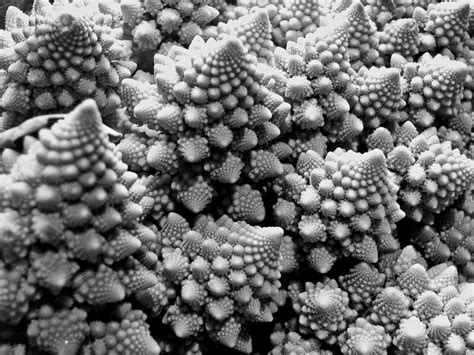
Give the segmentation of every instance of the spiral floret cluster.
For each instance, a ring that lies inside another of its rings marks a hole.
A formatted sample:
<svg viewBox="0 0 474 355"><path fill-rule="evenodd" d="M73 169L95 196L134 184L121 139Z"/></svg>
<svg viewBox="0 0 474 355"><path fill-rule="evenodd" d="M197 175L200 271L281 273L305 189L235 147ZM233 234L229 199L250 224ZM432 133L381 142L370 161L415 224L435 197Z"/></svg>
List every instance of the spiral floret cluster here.
<svg viewBox="0 0 474 355"><path fill-rule="evenodd" d="M374 354L472 354L474 350L474 167L472 93L474 86L473 0L444 1L334 0L329 2L298 0L120 0L35 0L29 12L22 0L7 0L9 6L0 38L0 354L214 354L233 353L285 355Z"/></svg>

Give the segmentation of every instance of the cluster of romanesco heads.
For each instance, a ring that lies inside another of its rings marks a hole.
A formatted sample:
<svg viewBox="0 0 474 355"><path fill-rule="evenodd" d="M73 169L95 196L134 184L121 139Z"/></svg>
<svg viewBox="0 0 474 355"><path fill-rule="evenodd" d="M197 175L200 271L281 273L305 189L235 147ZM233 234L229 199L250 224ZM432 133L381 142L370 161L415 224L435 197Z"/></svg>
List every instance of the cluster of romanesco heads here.
<svg viewBox="0 0 474 355"><path fill-rule="evenodd" d="M0 8L6 16L0 36L0 354L238 354L457 354L474 354L474 147L473 143L474 1L464 0L430 3L424 0L258 0L35 0L30 8L27 1L8 0Z"/></svg>

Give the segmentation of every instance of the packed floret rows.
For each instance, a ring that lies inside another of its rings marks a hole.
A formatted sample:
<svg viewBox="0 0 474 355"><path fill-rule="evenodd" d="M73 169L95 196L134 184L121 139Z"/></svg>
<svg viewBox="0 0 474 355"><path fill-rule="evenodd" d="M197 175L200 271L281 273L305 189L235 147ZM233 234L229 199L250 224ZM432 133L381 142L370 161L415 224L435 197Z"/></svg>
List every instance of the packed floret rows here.
<svg viewBox="0 0 474 355"><path fill-rule="evenodd" d="M19 324L30 314L27 331L32 344L42 350L53 353L77 352L89 335L95 321L88 314L93 307L117 303L144 289L155 286L159 281L152 270L157 258L156 254L157 230L142 223L141 219L147 212L150 198L144 194L145 189L137 180L136 174L129 173L116 148L109 141L95 102L89 99L50 128L38 131L38 138L24 144L24 152L11 159L9 166L3 165L1 196L0 230L2 289L1 315L2 329ZM122 325L136 335L133 342L125 341L107 345L111 351L126 347L130 351L142 349L145 353L158 351L159 347L149 334L145 314L138 309L118 320L123 323L127 317L135 318L132 324ZM4 150L3 157L10 151Z"/></svg>
<svg viewBox="0 0 474 355"><path fill-rule="evenodd" d="M0 42L0 354L213 354L232 353L277 354L470 354L474 352L474 160L472 99L474 54L474 4L472 0L442 2L366 0L307 1L303 0L34 0L31 7L23 0L8 0Z"/></svg>
<svg viewBox="0 0 474 355"><path fill-rule="evenodd" d="M281 96L269 90L260 83L263 74L255 63L255 57L247 54L241 42L234 37L225 36L218 41L210 40L206 43L195 40L189 50L174 48L168 56L157 54L155 58L155 86L132 79L124 79L122 91L124 99L132 116L131 122L144 132L127 133L118 146L126 163L137 172L148 171L169 176L171 181L169 195L191 212L198 213L206 210L220 208L234 218L253 223L263 222L265 211L260 191L245 182L253 182L254 186L260 181L275 177L283 173L283 167L275 153L264 147L280 135L279 122L286 115L289 108ZM223 188L229 191L230 201L215 200Z"/></svg>
<svg viewBox="0 0 474 355"><path fill-rule="evenodd" d="M122 38L123 30L115 24L112 15L100 12L100 6L86 5L77 1L72 4L54 6L45 1L35 3L32 13L28 15L13 7L7 9L5 30L0 31L0 74L3 79L0 92L3 112L1 119L1 130L15 126L33 115L67 112L87 97L94 98L104 116L109 116L112 122L122 104L118 93L121 80L131 76L136 69L136 64L130 60Z"/></svg>

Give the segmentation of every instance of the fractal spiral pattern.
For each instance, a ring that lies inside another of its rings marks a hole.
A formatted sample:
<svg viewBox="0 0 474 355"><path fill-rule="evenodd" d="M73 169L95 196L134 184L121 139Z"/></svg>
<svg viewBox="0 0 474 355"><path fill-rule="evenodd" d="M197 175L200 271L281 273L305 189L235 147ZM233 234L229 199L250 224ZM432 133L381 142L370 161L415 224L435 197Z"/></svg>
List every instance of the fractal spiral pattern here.
<svg viewBox="0 0 474 355"><path fill-rule="evenodd" d="M0 355L167 355L234 354L309 355L349 354L354 355L474 355L474 96L474 0L0 0Z"/></svg>

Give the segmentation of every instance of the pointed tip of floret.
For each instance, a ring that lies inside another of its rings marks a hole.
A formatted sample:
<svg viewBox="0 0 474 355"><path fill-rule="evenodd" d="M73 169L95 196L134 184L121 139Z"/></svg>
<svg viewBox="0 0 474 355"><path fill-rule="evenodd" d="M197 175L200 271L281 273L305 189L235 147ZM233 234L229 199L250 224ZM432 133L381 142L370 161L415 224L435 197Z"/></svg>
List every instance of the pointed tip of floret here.
<svg viewBox="0 0 474 355"><path fill-rule="evenodd" d="M461 15L468 15L470 10L471 5L469 0L458 0L460 1L453 2L449 2L449 4L455 8L457 7L458 10Z"/></svg>
<svg viewBox="0 0 474 355"><path fill-rule="evenodd" d="M253 13L253 20L258 23L269 23L269 19L267 11L266 11L263 9L259 9L259 10Z"/></svg>
<svg viewBox="0 0 474 355"><path fill-rule="evenodd" d="M333 303L333 301L331 295L327 294L324 294L319 297L318 297L317 303L320 309L321 308L322 310L326 310L330 309Z"/></svg>
<svg viewBox="0 0 474 355"><path fill-rule="evenodd" d="M275 249L279 249L280 248L284 233L283 229L279 227L265 227L261 229L261 231L265 239L265 243Z"/></svg>
<svg viewBox="0 0 474 355"><path fill-rule="evenodd" d="M76 121L98 125L98 126L102 124L102 119L98 107L96 103L93 99L87 99L77 106L73 111L68 114L69 120Z"/></svg>
<svg viewBox="0 0 474 355"><path fill-rule="evenodd" d="M399 83L400 81L400 71L396 68L388 68L385 74L387 79L391 82L395 83Z"/></svg>
<svg viewBox="0 0 474 355"><path fill-rule="evenodd" d="M369 162L373 165L379 167L385 167L386 165L386 159L384 153L379 149L377 148L372 150L367 153L367 162Z"/></svg>
<svg viewBox="0 0 474 355"><path fill-rule="evenodd" d="M468 72L468 68L466 64L459 61L451 61L451 66L452 74L458 82L462 82L464 81L466 77Z"/></svg>
<svg viewBox="0 0 474 355"><path fill-rule="evenodd" d="M167 217L167 221L170 223L177 222L177 223L181 223L185 221L185 220L182 216L177 213L173 212L170 212Z"/></svg>
<svg viewBox="0 0 474 355"><path fill-rule="evenodd" d="M63 26L70 26L73 22L75 19L74 15L72 13L66 12L61 14L60 14L58 18L58 22Z"/></svg>
<svg viewBox="0 0 474 355"><path fill-rule="evenodd" d="M352 14L359 14L364 15L365 13L365 9L363 4L358 0L353 0L351 5L348 8L348 12Z"/></svg>
<svg viewBox="0 0 474 355"><path fill-rule="evenodd" d="M238 58L243 56L244 52L244 48L242 42L237 38L233 36L226 36L220 43L220 45L218 45L218 53L222 55L222 54L227 56L229 58Z"/></svg>
<svg viewBox="0 0 474 355"><path fill-rule="evenodd" d="M53 16L56 29L59 29L63 33L73 32L78 34L78 39L82 37L80 36L85 34L83 32L87 23L82 20L90 16L90 11L95 11L85 7L78 7L71 4L66 4L52 11L50 16Z"/></svg>

